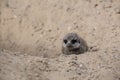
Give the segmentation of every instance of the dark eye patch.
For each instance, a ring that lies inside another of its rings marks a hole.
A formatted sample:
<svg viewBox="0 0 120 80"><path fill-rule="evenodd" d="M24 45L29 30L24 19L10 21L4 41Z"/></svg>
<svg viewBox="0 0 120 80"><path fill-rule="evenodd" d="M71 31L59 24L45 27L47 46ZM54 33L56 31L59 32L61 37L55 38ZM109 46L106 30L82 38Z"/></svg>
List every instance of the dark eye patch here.
<svg viewBox="0 0 120 80"><path fill-rule="evenodd" d="M68 41L66 40L64 40L65 45Z"/></svg>
<svg viewBox="0 0 120 80"><path fill-rule="evenodd" d="M76 40L72 40L71 43L74 44L78 41Z"/></svg>

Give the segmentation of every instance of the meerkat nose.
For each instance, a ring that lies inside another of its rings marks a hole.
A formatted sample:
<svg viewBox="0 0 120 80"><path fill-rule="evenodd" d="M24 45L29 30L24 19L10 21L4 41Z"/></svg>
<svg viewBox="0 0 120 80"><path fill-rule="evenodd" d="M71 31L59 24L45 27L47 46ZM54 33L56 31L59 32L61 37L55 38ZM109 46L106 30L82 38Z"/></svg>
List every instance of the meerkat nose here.
<svg viewBox="0 0 120 80"><path fill-rule="evenodd" d="M72 46L71 42L70 44L69 42L67 45L68 48L71 48Z"/></svg>

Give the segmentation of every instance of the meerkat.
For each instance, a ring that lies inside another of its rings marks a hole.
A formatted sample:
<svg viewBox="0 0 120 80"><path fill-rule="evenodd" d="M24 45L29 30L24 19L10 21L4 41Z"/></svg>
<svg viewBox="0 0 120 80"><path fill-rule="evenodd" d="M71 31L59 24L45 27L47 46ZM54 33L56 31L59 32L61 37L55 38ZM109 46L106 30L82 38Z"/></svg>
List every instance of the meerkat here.
<svg viewBox="0 0 120 80"><path fill-rule="evenodd" d="M64 36L62 43L62 50L63 54L69 55L70 54L80 54L86 52L88 49L87 43L84 41L86 40L84 40L79 36L75 33L68 33L68 34Z"/></svg>

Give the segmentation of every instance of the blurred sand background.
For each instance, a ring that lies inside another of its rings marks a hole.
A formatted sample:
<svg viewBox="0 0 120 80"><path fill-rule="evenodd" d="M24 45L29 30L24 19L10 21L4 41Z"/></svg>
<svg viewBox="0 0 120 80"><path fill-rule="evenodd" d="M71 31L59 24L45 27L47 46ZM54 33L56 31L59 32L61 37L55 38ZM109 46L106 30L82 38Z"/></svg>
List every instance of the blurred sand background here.
<svg viewBox="0 0 120 80"><path fill-rule="evenodd" d="M0 0L0 57L0 80L120 80L120 0ZM63 56L61 51L61 47L62 39L66 34L71 32L75 32L79 34L82 38L86 40L88 46L93 48L93 50L80 55L75 55Z"/></svg>

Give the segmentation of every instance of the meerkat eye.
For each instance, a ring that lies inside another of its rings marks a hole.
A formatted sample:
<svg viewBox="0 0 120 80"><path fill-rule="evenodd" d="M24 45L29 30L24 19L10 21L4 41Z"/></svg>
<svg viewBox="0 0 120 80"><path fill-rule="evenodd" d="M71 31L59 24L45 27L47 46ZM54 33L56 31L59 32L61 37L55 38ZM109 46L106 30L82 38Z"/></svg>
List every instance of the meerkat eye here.
<svg viewBox="0 0 120 80"><path fill-rule="evenodd" d="M71 43L74 44L78 41L76 40L72 40Z"/></svg>
<svg viewBox="0 0 120 80"><path fill-rule="evenodd" d="M67 40L64 40L65 45L67 42Z"/></svg>

